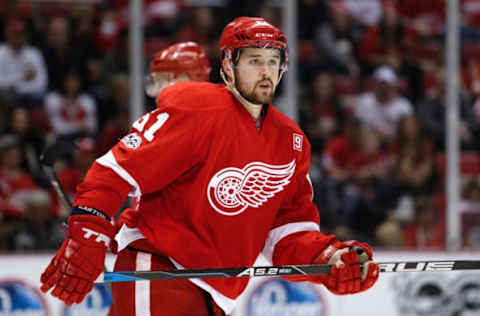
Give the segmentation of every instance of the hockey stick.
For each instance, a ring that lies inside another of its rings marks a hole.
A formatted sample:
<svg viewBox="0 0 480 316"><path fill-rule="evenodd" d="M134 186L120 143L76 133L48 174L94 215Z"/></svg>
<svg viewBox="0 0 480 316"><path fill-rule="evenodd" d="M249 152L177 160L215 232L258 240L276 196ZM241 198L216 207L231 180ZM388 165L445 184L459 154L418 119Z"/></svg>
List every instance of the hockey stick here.
<svg viewBox="0 0 480 316"><path fill-rule="evenodd" d="M75 146L71 144L64 141L60 141L53 144L54 145L47 146L41 155L39 160L43 171L49 180L50 184L52 185L62 202L63 202L69 213L71 213L73 207L72 203L66 194L57 178L54 168L54 164L57 159L61 156L65 154L73 152L75 150ZM105 265L104 267L104 271L108 271Z"/></svg>
<svg viewBox="0 0 480 316"><path fill-rule="evenodd" d="M54 163L58 158L59 156L67 153L74 150L74 146L66 142L61 141L47 147L43 152L40 157L40 163L43 171L49 180L50 183L53 187L61 200L69 211L72 209L72 204L60 184L56 176L54 168Z"/></svg>
<svg viewBox="0 0 480 316"><path fill-rule="evenodd" d="M137 271L129 271L107 272L102 273L96 281L96 283L103 283L152 280L183 279L190 278L219 278L242 277L277 276L302 275L314 275L329 274L332 265L326 264L320 265L296 265L229 268L202 269L180 270ZM435 271L477 270L480 270L480 261L466 260L453 260L449 261L416 261L380 262L380 272L406 272Z"/></svg>

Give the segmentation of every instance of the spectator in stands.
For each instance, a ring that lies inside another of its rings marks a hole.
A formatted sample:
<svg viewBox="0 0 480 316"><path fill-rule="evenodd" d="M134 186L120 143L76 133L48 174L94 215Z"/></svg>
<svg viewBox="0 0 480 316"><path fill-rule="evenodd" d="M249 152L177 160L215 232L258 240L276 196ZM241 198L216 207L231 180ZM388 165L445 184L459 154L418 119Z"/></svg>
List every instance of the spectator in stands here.
<svg viewBox="0 0 480 316"><path fill-rule="evenodd" d="M184 18L182 14L184 10L189 8L187 1L169 0L146 0L144 5L145 11L145 18L146 22L149 26L158 27L163 27L167 33L162 35L173 35L170 32L176 29L171 27L177 23L178 23L178 19ZM127 10L129 6L127 1ZM203 5L198 7L204 7Z"/></svg>
<svg viewBox="0 0 480 316"><path fill-rule="evenodd" d="M479 125L480 125L480 96L478 96L475 101L473 106L473 110L475 118L476 124Z"/></svg>
<svg viewBox="0 0 480 316"><path fill-rule="evenodd" d="M96 22L95 16L96 16L95 4L92 2L77 2L73 7L70 13L72 20L72 45L77 49L84 52L84 56L87 62L91 58L98 56L98 50L95 44Z"/></svg>
<svg viewBox="0 0 480 316"><path fill-rule="evenodd" d="M366 29L359 47L358 55L362 62L365 72L369 72L374 69L382 65L388 65L398 72L403 71L406 56L410 53L412 45L416 42L416 33L410 29L407 28L397 10L394 1L388 0L383 2L383 14L381 22Z"/></svg>
<svg viewBox="0 0 480 316"><path fill-rule="evenodd" d="M130 97L129 76L125 73L115 73L110 79L108 83L108 97L98 108L98 114L99 126L105 127L108 121L112 120L112 119L119 110L128 110L130 106Z"/></svg>
<svg viewBox="0 0 480 316"><path fill-rule="evenodd" d="M459 213L461 217L461 223L463 239L463 246L472 249L480 249L480 180L475 178L468 181L463 185L462 199L459 206Z"/></svg>
<svg viewBox="0 0 480 316"><path fill-rule="evenodd" d="M316 30L321 21L326 21L328 17L328 4L326 1L306 0L299 0L298 3L298 20L297 24L299 40L306 40L308 41L314 38Z"/></svg>
<svg viewBox="0 0 480 316"><path fill-rule="evenodd" d="M12 96L6 95L2 95L1 91L0 93L0 135L6 133L9 127L10 121L10 114L13 110L15 108L18 106L16 102Z"/></svg>
<svg viewBox="0 0 480 316"><path fill-rule="evenodd" d="M363 126L359 135L360 140L358 147L348 159L348 170L350 174L350 180L348 186L348 194L353 211L349 220L349 225L354 229L358 231L371 236L377 224L384 220L388 210L391 206L391 202L385 197L390 195L389 189L391 186L388 178L391 174L391 166L385 151L382 149L380 133L367 126Z"/></svg>
<svg viewBox="0 0 480 316"><path fill-rule="evenodd" d="M50 211L52 204L50 195L47 191L40 189L29 191L25 198L25 218L23 222L18 222L7 236L7 249L11 251L42 251L55 249L59 247L64 239L64 234L61 228L59 221L54 217Z"/></svg>
<svg viewBox="0 0 480 316"><path fill-rule="evenodd" d="M69 200L72 201L75 194L77 185L82 181L88 169L97 157L94 139L88 138L82 138L77 143L77 148L73 154L73 160L71 164L67 164L63 169L58 172L57 176L60 183Z"/></svg>
<svg viewBox="0 0 480 316"><path fill-rule="evenodd" d="M320 64L324 67L335 73L357 77L359 74L359 67L355 58L356 46L361 37L360 29L356 23L351 19L349 14L341 2L335 1L330 3L329 10L329 20L322 24L318 29L315 36L316 45L321 57Z"/></svg>
<svg viewBox="0 0 480 316"><path fill-rule="evenodd" d="M129 55L128 34L129 34L127 29L123 29L119 32L115 47L109 51L109 53L102 58L101 71L102 79L104 83L108 85L110 78L116 74L121 73L126 75L129 71Z"/></svg>
<svg viewBox="0 0 480 316"><path fill-rule="evenodd" d="M416 249L445 249L445 222L443 217L439 214L440 212L432 197L428 196L420 196L415 199L415 222L407 227L404 232L405 243L406 247Z"/></svg>
<svg viewBox="0 0 480 316"><path fill-rule="evenodd" d="M207 7L198 7L194 9L192 18L182 27L179 30L175 36L174 42L181 42L194 41L204 48L209 56L214 56L217 54L215 45L216 41L216 33L218 26L214 24L213 12L211 8Z"/></svg>
<svg viewBox="0 0 480 316"><path fill-rule="evenodd" d="M269 5L268 2L263 2L260 6L257 11L258 12L258 16L260 16L276 25L282 26L282 9L281 7Z"/></svg>
<svg viewBox="0 0 480 316"><path fill-rule="evenodd" d="M446 23L445 14L445 1L441 0L422 1L414 0L404 0L398 2L398 9L400 14L405 17L406 20L410 22L410 27L412 27L424 41L439 39L444 32Z"/></svg>
<svg viewBox="0 0 480 316"><path fill-rule="evenodd" d="M95 40L95 36L97 32L96 21L96 3L83 1L74 4L70 13L72 30L70 43L76 52L80 53L83 64L75 67L81 76L82 77L85 90L95 95L98 93L101 85L101 56ZM85 73L83 73L83 69L85 66Z"/></svg>
<svg viewBox="0 0 480 316"><path fill-rule="evenodd" d="M4 94L15 97L20 97L23 102L28 103L25 105L35 105L43 97L47 87L48 76L42 53L36 48L27 44L27 36L25 28L25 23L22 19L12 18L7 22L5 30L6 43L0 44L0 94Z"/></svg>
<svg viewBox="0 0 480 316"><path fill-rule="evenodd" d="M403 229L400 223L396 219L393 213L389 212L385 221L378 225L375 231L375 238L377 246L384 248L392 248L396 249L400 248L404 246Z"/></svg>
<svg viewBox="0 0 480 316"><path fill-rule="evenodd" d="M343 0L344 5L347 10L353 18L363 26L370 26L375 25L380 22L380 20L382 17L382 0L369 0L365 1L351 0Z"/></svg>
<svg viewBox="0 0 480 316"><path fill-rule="evenodd" d="M462 0L461 11L463 15L463 19L461 20L465 21L465 24L470 26L472 28L476 29L477 31L480 30L480 7L477 0Z"/></svg>
<svg viewBox="0 0 480 316"><path fill-rule="evenodd" d="M417 117L412 115L404 117L400 120L396 139L389 148L394 159L395 169L395 178L400 184L398 196L405 194L428 194L433 192L438 187L435 187L435 146L432 138L424 134L418 121Z"/></svg>
<svg viewBox="0 0 480 316"><path fill-rule="evenodd" d="M468 212L475 212L480 214L480 179L472 178L476 175L472 175L469 180L467 177L467 179L462 187L462 199L459 206L459 213Z"/></svg>
<svg viewBox="0 0 480 316"><path fill-rule="evenodd" d="M44 177L40 168L38 158L39 160L40 155L44 149L46 141L44 131L34 129L31 124L31 113L25 107L15 107L9 116L9 126L6 132L17 138L22 154L22 169L26 171L34 178L37 183L45 182Z"/></svg>
<svg viewBox="0 0 480 316"><path fill-rule="evenodd" d="M97 147L98 155L102 155L108 151L113 145L127 133L130 128L129 117L129 80L127 75L123 74L118 74L112 77L110 86L111 96L109 99L99 111L100 126L103 126L98 138Z"/></svg>
<svg viewBox="0 0 480 316"><path fill-rule="evenodd" d="M70 24L68 19L61 16L51 18L48 27L45 42L43 50L45 54L45 58L48 71L48 85L49 91L60 91L63 87L64 79L69 70L75 67L83 67L85 61L82 57L83 52L78 50L72 45L70 37ZM85 69L80 72L85 74Z"/></svg>
<svg viewBox="0 0 480 316"><path fill-rule="evenodd" d="M480 59L476 57L480 54L480 48L476 42L474 45L476 51L467 53L468 52L464 52L462 57L464 61L462 64L462 68L460 76L461 84L474 98L480 99ZM434 69L428 74L433 78L438 69ZM476 114L477 122L480 122L480 112ZM426 88L432 88L427 86Z"/></svg>
<svg viewBox="0 0 480 316"><path fill-rule="evenodd" d="M478 43L480 40L480 6L478 0L462 0L460 9L461 13L461 40L462 44L469 41L469 45L475 52L477 57L478 57ZM472 58L472 59L477 60L478 65L478 58ZM479 88L477 84L477 89Z"/></svg>
<svg viewBox="0 0 480 316"><path fill-rule="evenodd" d="M433 86L430 92L420 104L418 108L418 113L421 124L427 133L433 137L437 148L443 151L445 147L446 124L445 115L446 108L445 103L445 70L440 68L435 71L434 75ZM465 90L461 90L459 97L460 99L460 113L459 132L462 150L473 150L478 149L478 136L480 125L476 120L473 110L473 101L470 96Z"/></svg>
<svg viewBox="0 0 480 316"><path fill-rule="evenodd" d="M65 78L63 92L49 92L45 100L45 109L50 120L50 124L55 135L63 139L73 139L84 136L95 136L97 131L97 112L96 103L93 97L89 94L82 91L82 83L79 74L72 69Z"/></svg>
<svg viewBox="0 0 480 316"><path fill-rule="evenodd" d="M2 218L9 220L23 218L25 214L25 198L30 190L35 189L37 186L31 176L21 169L22 160L21 151L18 138L14 135L5 135L0 138L0 213Z"/></svg>
<svg viewBox="0 0 480 316"><path fill-rule="evenodd" d="M99 22L98 28L96 34L96 44L101 55L104 55L114 48L120 31L123 27L119 17L113 9L108 6L104 6L99 13Z"/></svg>
<svg viewBox="0 0 480 316"><path fill-rule="evenodd" d="M316 156L320 156L323 151L324 144L333 137L340 133L346 115L344 112L343 106L340 100L333 90L332 75L326 72L321 72L316 75L311 87L307 101L301 104L306 104L305 108L301 109L301 123L311 143L313 160L315 160Z"/></svg>
<svg viewBox="0 0 480 316"><path fill-rule="evenodd" d="M388 66L382 66L377 69L373 76L375 83L374 90L365 92L359 96L353 110L356 117L365 124L373 128L380 133L384 141L390 142L395 136L397 129L397 125L400 119L413 114L413 108L411 103L404 97L399 95L397 91L397 76L394 70Z"/></svg>
<svg viewBox="0 0 480 316"><path fill-rule="evenodd" d="M341 226L346 226L346 216L342 216L341 213L351 213L351 207L344 206L349 200L343 196L348 194L345 187L350 179L350 174L348 168L349 157L351 157L358 146L361 127L361 123L357 119L352 119L346 121L343 127L342 134L335 137L326 144L322 157L322 165L325 175L315 195L318 201L317 204L322 215L322 225L330 227Z"/></svg>
<svg viewBox="0 0 480 316"><path fill-rule="evenodd" d="M129 116L129 112L128 108L122 107L117 109L115 113L113 118L107 121L102 130L98 138L97 146L97 150L98 156L102 156L103 154L107 153L110 148L117 143L119 139L120 139L128 133L130 125Z"/></svg>
<svg viewBox="0 0 480 316"><path fill-rule="evenodd" d="M460 33L460 39L462 43L467 43L465 42L477 44L480 39L480 28L474 27L473 26L466 23L465 24L465 20L460 20L464 23L461 24Z"/></svg>
<svg viewBox="0 0 480 316"><path fill-rule="evenodd" d="M37 37L34 20L41 19L40 15L34 16L35 14L32 9L32 4L33 3L19 0L9 0L7 1L0 1L0 31L0 42L6 41L5 35L3 30L5 30L9 20L14 17L24 19L28 32L30 41L36 44L35 40Z"/></svg>
<svg viewBox="0 0 480 316"><path fill-rule="evenodd" d="M331 226L342 226L353 227L366 233L373 233L373 229L378 222L382 220L385 212L384 206L378 203L379 186L383 184L384 180L389 174L389 166L385 155L380 146L380 138L377 132L366 126L362 126L357 120L348 120L345 126L344 134L334 138L327 144L323 157L323 165L325 172L325 179L319 190L320 198L320 209L325 213L323 219ZM360 225L353 225L355 221L362 217L368 217L368 221L364 219L359 221ZM364 228L360 227L364 223Z"/></svg>
<svg viewBox="0 0 480 316"><path fill-rule="evenodd" d="M463 247L464 247L468 249L472 249L479 250L480 248L480 225L475 225L474 227L469 230L468 234L465 235L464 242Z"/></svg>

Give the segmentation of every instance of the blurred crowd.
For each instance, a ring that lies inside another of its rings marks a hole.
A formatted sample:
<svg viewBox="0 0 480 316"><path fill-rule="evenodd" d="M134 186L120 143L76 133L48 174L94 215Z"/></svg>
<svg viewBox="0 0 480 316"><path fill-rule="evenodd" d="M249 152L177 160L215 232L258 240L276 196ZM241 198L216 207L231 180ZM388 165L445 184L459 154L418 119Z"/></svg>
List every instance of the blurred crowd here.
<svg viewBox="0 0 480 316"><path fill-rule="evenodd" d="M445 103L445 41L446 21L445 0L298 0L298 40L299 122L312 144L312 178L323 231L337 234L339 238L365 240L378 247L398 249L445 249L445 146L446 140ZM57 248L64 238L60 223L68 213L41 170L39 158L45 147L59 141L72 142L74 150L59 153L54 167L68 198L73 199L76 187L95 158L107 152L129 129L129 95L128 0L56 1L9 0L0 2L0 152L0 251L36 251ZM212 64L211 81L219 83L218 39L224 26L235 17L244 15L261 16L282 28L282 1L206 1L144 0L145 58L175 42L192 40L200 44L208 53ZM480 2L476 0L460 0L461 19L460 113L461 170L463 247L480 248L480 38ZM154 107L154 100L146 97L146 110Z"/></svg>

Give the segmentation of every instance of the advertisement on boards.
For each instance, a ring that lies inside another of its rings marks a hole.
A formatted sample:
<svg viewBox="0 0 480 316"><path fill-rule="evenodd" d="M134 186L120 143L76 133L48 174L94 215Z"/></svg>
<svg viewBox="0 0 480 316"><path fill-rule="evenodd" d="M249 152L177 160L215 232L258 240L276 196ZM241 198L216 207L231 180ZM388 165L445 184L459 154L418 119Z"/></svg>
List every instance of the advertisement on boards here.
<svg viewBox="0 0 480 316"><path fill-rule="evenodd" d="M238 301L238 305L232 316L403 316L480 316L480 271L471 270L466 271L432 272L399 272L381 273L379 280L372 289L360 294L341 296L333 295L322 286L304 282L289 282L279 277L264 277L252 278L247 288ZM50 295L45 295L39 291L40 275L54 254L16 255L0 255L0 316L106 316L112 299L109 287L104 284L98 284L81 304L68 307ZM399 251L393 252L375 251L375 260L384 262L434 260L479 260L480 252L415 252ZM106 265L110 270L113 265L114 256L108 255ZM258 265L268 265L259 259Z"/></svg>

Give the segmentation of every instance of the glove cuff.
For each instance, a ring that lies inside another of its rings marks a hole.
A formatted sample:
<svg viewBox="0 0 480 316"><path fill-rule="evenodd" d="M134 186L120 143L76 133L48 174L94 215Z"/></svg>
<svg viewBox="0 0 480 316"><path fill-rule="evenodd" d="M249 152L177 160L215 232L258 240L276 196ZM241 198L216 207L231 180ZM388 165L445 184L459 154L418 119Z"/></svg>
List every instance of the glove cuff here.
<svg viewBox="0 0 480 316"><path fill-rule="evenodd" d="M92 215L73 215L68 218L68 226L70 237L82 244L95 247L103 247L108 248L116 232L115 226L104 218Z"/></svg>

